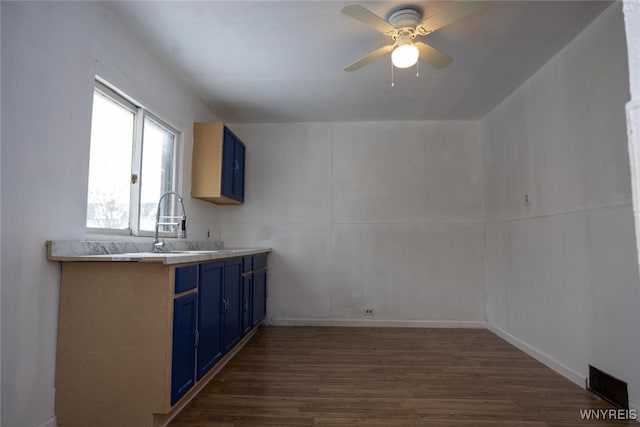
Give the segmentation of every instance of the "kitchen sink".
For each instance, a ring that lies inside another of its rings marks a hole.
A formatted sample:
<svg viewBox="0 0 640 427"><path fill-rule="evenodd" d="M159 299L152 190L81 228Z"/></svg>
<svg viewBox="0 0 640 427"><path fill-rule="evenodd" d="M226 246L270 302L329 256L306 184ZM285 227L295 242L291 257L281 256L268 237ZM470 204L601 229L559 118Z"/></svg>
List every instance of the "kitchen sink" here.
<svg viewBox="0 0 640 427"><path fill-rule="evenodd" d="M172 255L219 255L230 254L234 252L231 250L176 250L174 251L148 252L138 252L115 254L112 255L113 258L129 258L133 259L142 258L160 258Z"/></svg>
<svg viewBox="0 0 640 427"><path fill-rule="evenodd" d="M175 251L165 251L159 252L157 253L174 254L226 254L234 252L231 250L177 250Z"/></svg>

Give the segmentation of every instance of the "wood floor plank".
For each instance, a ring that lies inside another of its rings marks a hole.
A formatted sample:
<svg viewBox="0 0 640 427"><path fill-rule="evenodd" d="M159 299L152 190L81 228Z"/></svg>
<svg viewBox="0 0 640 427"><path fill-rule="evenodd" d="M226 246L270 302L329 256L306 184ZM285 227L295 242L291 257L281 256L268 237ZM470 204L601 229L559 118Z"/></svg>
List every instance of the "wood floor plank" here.
<svg viewBox="0 0 640 427"><path fill-rule="evenodd" d="M328 425L465 427L553 427L638 425L629 421L581 421L580 409L605 409L611 406L567 380L487 330L467 329L261 327L257 334L171 423L169 427L285 426Z"/></svg>

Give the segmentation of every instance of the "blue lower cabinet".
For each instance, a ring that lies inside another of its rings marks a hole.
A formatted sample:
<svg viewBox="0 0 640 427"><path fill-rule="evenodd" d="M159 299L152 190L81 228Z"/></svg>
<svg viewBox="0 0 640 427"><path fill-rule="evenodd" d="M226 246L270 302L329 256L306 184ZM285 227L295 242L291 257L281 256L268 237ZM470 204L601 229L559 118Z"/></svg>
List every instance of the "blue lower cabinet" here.
<svg viewBox="0 0 640 427"><path fill-rule="evenodd" d="M242 276L242 301L243 299L242 308L242 333L243 335L250 331L253 327L252 318L252 306L253 308L252 300L252 284L253 274L249 273Z"/></svg>
<svg viewBox="0 0 640 427"><path fill-rule="evenodd" d="M199 265L199 281L198 328L197 373L198 380L208 372L223 355L222 346L222 319L224 272L224 262L213 262Z"/></svg>
<svg viewBox="0 0 640 427"><path fill-rule="evenodd" d="M238 258L224 262L224 297L223 301L224 313L224 323L223 328L224 344L223 348L225 353L238 343L242 335L242 325L243 319L242 302L242 295L243 285L241 281L242 271L242 259Z"/></svg>
<svg viewBox="0 0 640 427"><path fill-rule="evenodd" d="M266 317L266 289L267 283L266 256L260 255L254 258L249 257L177 267L175 271L175 291L179 293L198 288L189 294L174 299L171 386L171 405L175 405L194 385L212 369L219 360L239 342L242 337ZM260 269L251 271L251 267L256 268L256 258Z"/></svg>
<svg viewBox="0 0 640 427"><path fill-rule="evenodd" d="M253 306L252 321L254 327L264 320L266 316L267 280L267 268L261 269L253 272Z"/></svg>
<svg viewBox="0 0 640 427"><path fill-rule="evenodd" d="M174 299L173 328L172 358L171 397L171 405L173 405L192 388L195 383L196 330L197 294L196 292Z"/></svg>

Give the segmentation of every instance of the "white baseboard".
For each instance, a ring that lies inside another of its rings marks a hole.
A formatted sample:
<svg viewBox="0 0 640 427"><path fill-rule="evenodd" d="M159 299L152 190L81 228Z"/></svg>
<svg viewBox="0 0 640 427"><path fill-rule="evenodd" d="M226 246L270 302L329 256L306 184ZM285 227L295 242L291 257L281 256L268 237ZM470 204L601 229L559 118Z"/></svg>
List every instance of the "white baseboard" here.
<svg viewBox="0 0 640 427"><path fill-rule="evenodd" d="M57 425L57 421L55 416L54 416L38 426L36 427L56 427Z"/></svg>
<svg viewBox="0 0 640 427"><path fill-rule="evenodd" d="M414 320L389 320L367 319L311 319L289 318L271 318L268 324L276 326L325 326L348 327L397 327L420 328L486 328L487 325L485 321L436 321Z"/></svg>
<svg viewBox="0 0 640 427"><path fill-rule="evenodd" d="M585 377L562 364L546 354L535 348L498 327L494 325L487 323L487 329L540 362L584 389L585 387Z"/></svg>

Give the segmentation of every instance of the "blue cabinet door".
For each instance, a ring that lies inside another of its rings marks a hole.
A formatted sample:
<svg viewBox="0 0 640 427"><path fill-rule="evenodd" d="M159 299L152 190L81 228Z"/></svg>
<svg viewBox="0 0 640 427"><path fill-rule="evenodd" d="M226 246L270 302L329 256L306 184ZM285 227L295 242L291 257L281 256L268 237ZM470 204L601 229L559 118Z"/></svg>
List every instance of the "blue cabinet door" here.
<svg viewBox="0 0 640 427"><path fill-rule="evenodd" d="M197 292L196 292L174 299L173 326L172 359L171 390L171 405L173 405L192 388L195 382L196 330Z"/></svg>
<svg viewBox="0 0 640 427"><path fill-rule="evenodd" d="M223 332L224 340L224 349L225 353L229 350L240 340L242 333L242 285L241 281L242 267L242 259L238 258L233 260L226 261L224 265L224 309L225 307Z"/></svg>
<svg viewBox="0 0 640 427"><path fill-rule="evenodd" d="M267 284L267 269L265 268L253 272L253 310L252 317L253 326L255 326L265 319L266 315L266 300L267 294L266 290Z"/></svg>
<svg viewBox="0 0 640 427"><path fill-rule="evenodd" d="M197 378L198 380L204 376L222 356L222 335L221 337L222 325L221 320L223 282L224 278L224 262L200 263L199 280L198 329L199 340L197 351Z"/></svg>
<svg viewBox="0 0 640 427"><path fill-rule="evenodd" d="M237 201L244 202L244 183L245 161L245 148L244 144L240 141L236 139L235 144L235 156L234 183L233 187L234 197Z"/></svg>
<svg viewBox="0 0 640 427"><path fill-rule="evenodd" d="M234 186L234 179L236 163L235 153L236 139L233 133L226 127L224 127L223 140L222 166L221 189L221 194L230 198L235 199Z"/></svg>
<svg viewBox="0 0 640 427"><path fill-rule="evenodd" d="M253 325L252 320L252 313L253 309L252 300L252 280L253 276L252 273L242 275L242 280L243 284L242 295L243 302L242 307L242 330L243 335L250 331Z"/></svg>
<svg viewBox="0 0 640 427"><path fill-rule="evenodd" d="M245 145L226 127L224 127L223 140L222 166L221 193L222 195L241 202L244 202L244 183L245 161Z"/></svg>

